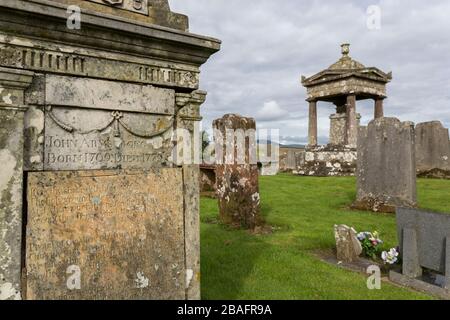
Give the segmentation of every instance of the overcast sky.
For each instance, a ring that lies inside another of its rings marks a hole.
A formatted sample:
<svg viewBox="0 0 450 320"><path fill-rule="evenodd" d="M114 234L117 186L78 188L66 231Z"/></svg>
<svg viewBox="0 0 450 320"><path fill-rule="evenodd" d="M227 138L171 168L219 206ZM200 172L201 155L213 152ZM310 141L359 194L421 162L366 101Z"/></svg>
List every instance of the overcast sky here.
<svg viewBox="0 0 450 320"><path fill-rule="evenodd" d="M279 128L283 143L306 143L308 121L306 91L300 84L301 75L310 76L326 68L340 58L340 43L351 42L350 55L368 67L375 66L386 72L393 71L393 80L388 86L388 98L385 102L385 115L416 122L440 120L446 127L450 127L450 0L383 0L379 1L353 0L309 0L170 0L172 10L190 16L190 32L216 37L223 41L222 50L211 58L202 68L201 89L208 91L207 102L202 106L203 126L210 130L212 120L220 117L226 113L236 113L256 118L259 128ZM329 128L329 115L335 111L331 104L319 103L319 135L323 143L327 141ZM366 124L373 116L373 105L371 101L358 102L357 109L362 116L362 123ZM370 5L377 5L381 10L380 29L368 28L367 21L375 21L367 10Z"/></svg>

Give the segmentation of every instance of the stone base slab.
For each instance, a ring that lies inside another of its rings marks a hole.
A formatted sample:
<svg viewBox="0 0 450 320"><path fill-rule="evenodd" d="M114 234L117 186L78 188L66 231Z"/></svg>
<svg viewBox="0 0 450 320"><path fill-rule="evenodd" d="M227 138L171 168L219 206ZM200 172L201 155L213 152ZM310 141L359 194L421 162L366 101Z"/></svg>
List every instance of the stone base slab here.
<svg viewBox="0 0 450 320"><path fill-rule="evenodd" d="M436 167L436 169L428 170L417 170L417 176L423 178L427 178L446 179L450 179L450 170L437 169Z"/></svg>
<svg viewBox="0 0 450 320"><path fill-rule="evenodd" d="M356 171L356 165L357 153L356 149L327 146L323 146L319 147L305 149L304 162L297 172L299 175L310 176L354 176Z"/></svg>
<svg viewBox="0 0 450 320"><path fill-rule="evenodd" d="M395 271L390 271L389 275L389 279L393 282L400 285L404 286L409 287L416 290L425 292L432 295L436 296L442 299L450 300L450 291L441 287L428 283L419 279L416 279L405 276L402 274Z"/></svg>
<svg viewBox="0 0 450 320"><path fill-rule="evenodd" d="M392 199L377 197L367 197L362 199L357 199L351 206L352 209L360 210L365 211L370 211L384 213L395 213L397 207L417 208L417 204L406 201L403 201L399 199Z"/></svg>

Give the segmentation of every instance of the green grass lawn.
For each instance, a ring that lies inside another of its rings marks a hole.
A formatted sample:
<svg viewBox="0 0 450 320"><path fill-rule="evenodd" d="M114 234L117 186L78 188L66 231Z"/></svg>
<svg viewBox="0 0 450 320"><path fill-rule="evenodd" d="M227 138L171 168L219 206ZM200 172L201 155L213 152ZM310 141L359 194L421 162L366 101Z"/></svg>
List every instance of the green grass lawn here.
<svg viewBox="0 0 450 320"><path fill-rule="evenodd" d="M355 178L326 178L304 177L283 174L272 177L260 177L260 184L262 213L269 224L278 228L275 233L268 235L252 235L245 231L231 230L215 222L218 215L217 200L206 198L201 199L201 247L202 299L430 299L430 296L399 287L383 282L381 290L368 290L366 284L366 275L348 271L320 261L312 252L322 249L330 249L335 246L333 228L334 224L347 224L359 231L379 231L387 249L397 245L395 216L348 210L348 207L356 197ZM420 207L450 213L450 181L418 179L418 195Z"/></svg>

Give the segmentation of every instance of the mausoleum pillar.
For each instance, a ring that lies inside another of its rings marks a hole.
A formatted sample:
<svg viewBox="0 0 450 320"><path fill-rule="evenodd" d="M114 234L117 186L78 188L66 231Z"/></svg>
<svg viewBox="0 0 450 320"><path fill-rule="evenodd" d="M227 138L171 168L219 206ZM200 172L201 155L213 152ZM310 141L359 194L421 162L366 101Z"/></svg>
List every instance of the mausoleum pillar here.
<svg viewBox="0 0 450 320"><path fill-rule="evenodd" d="M317 133L317 101L313 100L314 101L309 101L309 145L311 146L315 146L318 144Z"/></svg>
<svg viewBox="0 0 450 320"><path fill-rule="evenodd" d="M18 300L22 298L21 293L22 222L23 168L24 133L24 113L26 109L24 105L24 90L31 84L33 72L0 67L0 194L0 300Z"/></svg>
<svg viewBox="0 0 450 320"><path fill-rule="evenodd" d="M191 93L176 93L176 103L179 109L176 122L177 128L177 142L175 160L176 165L183 167L183 176L185 192L187 193L184 199L185 213L185 221L184 221L186 261L186 298L189 300L201 300L200 283L200 218L198 213L200 205L200 190L198 181L200 175L199 164L202 160L199 124L202 119L200 112L201 105L205 102L207 93L201 90L197 90ZM188 133L188 137L181 133ZM185 156L189 154L190 160ZM189 138L189 142L184 140Z"/></svg>
<svg viewBox="0 0 450 320"><path fill-rule="evenodd" d="M357 131L358 123L357 125L356 103L356 95L352 94L347 96L347 107L346 111L347 115L347 125L346 144L350 147L356 147L357 137Z"/></svg>
<svg viewBox="0 0 450 320"><path fill-rule="evenodd" d="M374 119L380 118L384 117L383 103L384 99L385 98L377 97L375 100L374 115Z"/></svg>

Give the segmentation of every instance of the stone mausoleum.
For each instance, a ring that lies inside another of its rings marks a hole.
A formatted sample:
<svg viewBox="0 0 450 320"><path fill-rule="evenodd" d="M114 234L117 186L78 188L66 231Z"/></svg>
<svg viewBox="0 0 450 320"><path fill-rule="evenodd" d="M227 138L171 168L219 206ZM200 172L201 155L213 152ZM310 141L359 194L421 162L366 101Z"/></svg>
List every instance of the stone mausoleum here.
<svg viewBox="0 0 450 320"><path fill-rule="evenodd" d="M0 8L0 299L200 299L199 194L199 165L181 162L174 148L180 140L175 133L180 131L192 133L197 122L201 120L199 109L207 94L199 89L200 66L221 47L218 39L188 33L188 17L171 12L167 0L1 0ZM195 144L191 141L182 141L189 146Z"/></svg>
<svg viewBox="0 0 450 320"><path fill-rule="evenodd" d="M356 150L357 132L361 116L356 111L356 101L367 99L374 99L374 118L384 117L383 102L386 97L386 84L392 80L392 73L386 73L374 67L367 67L350 57L349 52L350 44L342 44L342 57L335 63L328 68L308 78L302 76L302 84L307 90L307 100L309 104L309 143L305 151L305 157L303 165L299 168L299 174L313 176L355 175L357 154ZM318 145L317 107L318 101L332 103L337 111L330 116L330 130L329 143L325 145Z"/></svg>

